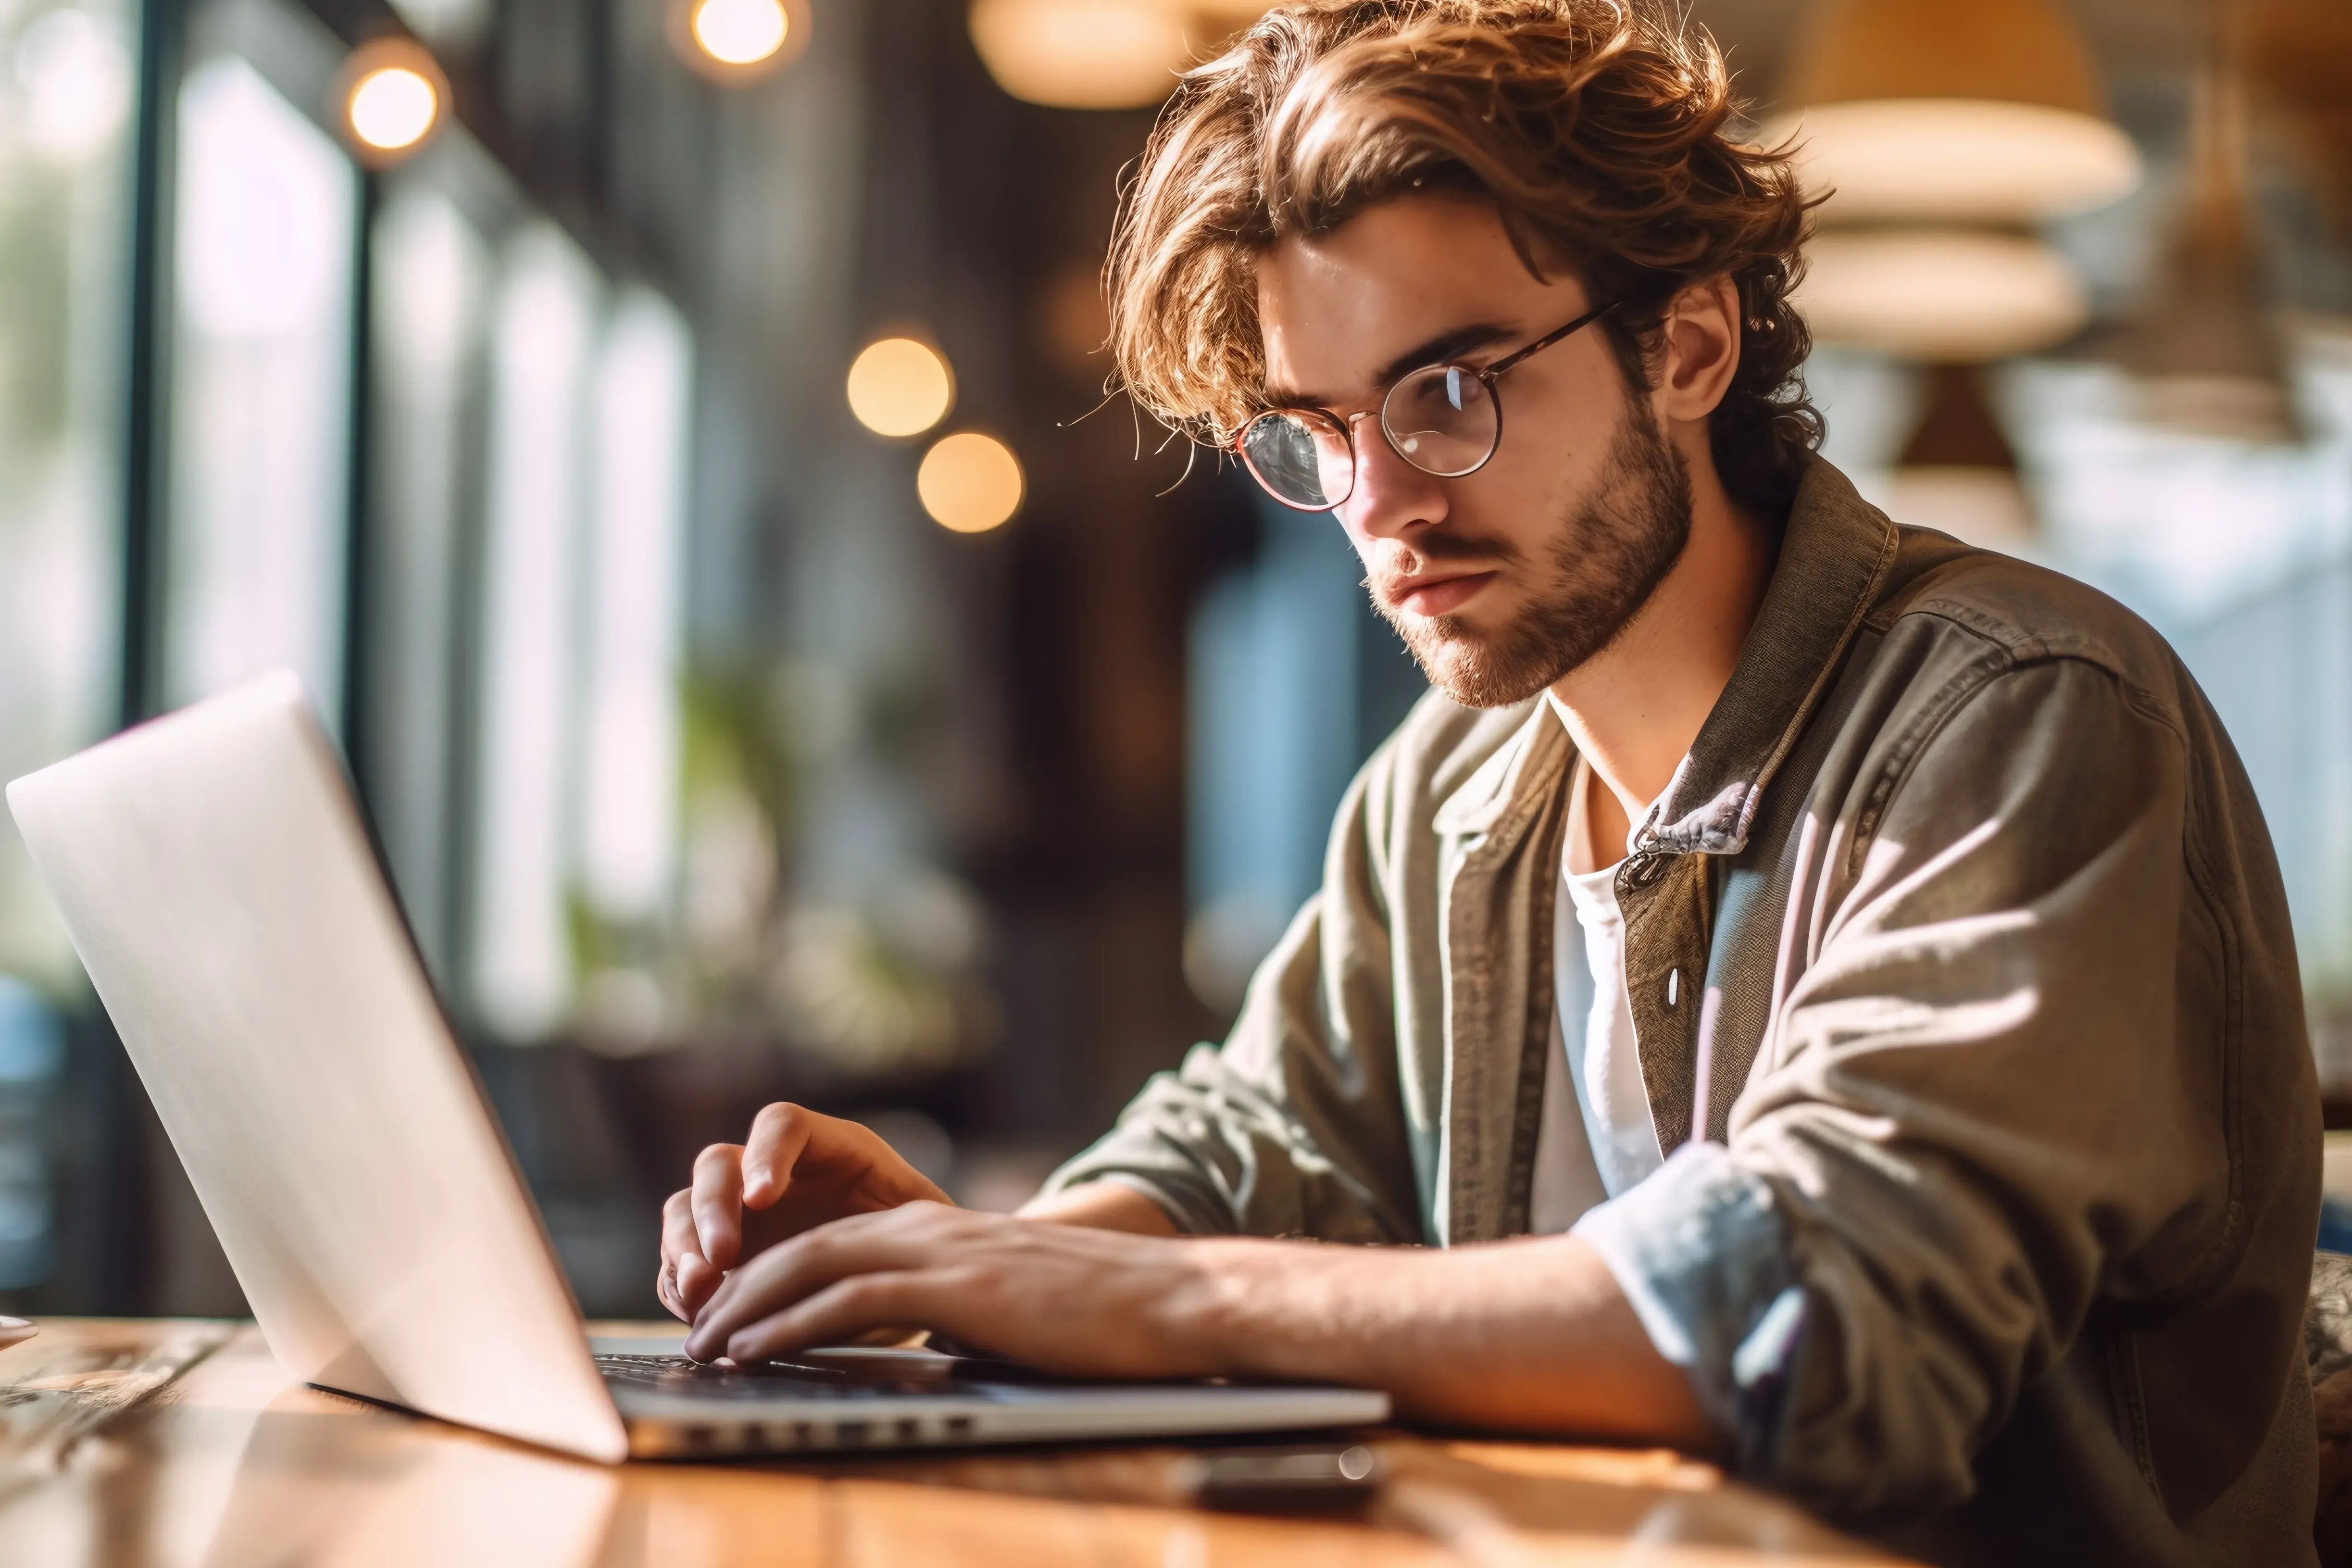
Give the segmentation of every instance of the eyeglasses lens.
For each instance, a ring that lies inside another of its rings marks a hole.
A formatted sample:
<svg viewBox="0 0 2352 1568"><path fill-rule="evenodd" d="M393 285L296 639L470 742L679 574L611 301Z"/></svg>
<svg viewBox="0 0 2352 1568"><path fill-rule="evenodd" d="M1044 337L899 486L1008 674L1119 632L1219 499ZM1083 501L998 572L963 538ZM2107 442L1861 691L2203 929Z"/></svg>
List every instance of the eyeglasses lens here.
<svg viewBox="0 0 2352 1568"><path fill-rule="evenodd" d="M1382 428L1395 449L1417 468L1437 477L1457 477L1476 470L1494 451L1499 430L1496 404L1486 383L1475 373L1462 366L1439 364L1418 370L1396 383L1382 405Z"/></svg>
<svg viewBox="0 0 2352 1568"><path fill-rule="evenodd" d="M1276 411L1259 416L1245 427L1240 443L1250 468L1265 489L1288 505L1307 510L1325 510L1344 502L1353 487L1354 468L1352 447L1343 428L1336 421L1302 412Z"/></svg>

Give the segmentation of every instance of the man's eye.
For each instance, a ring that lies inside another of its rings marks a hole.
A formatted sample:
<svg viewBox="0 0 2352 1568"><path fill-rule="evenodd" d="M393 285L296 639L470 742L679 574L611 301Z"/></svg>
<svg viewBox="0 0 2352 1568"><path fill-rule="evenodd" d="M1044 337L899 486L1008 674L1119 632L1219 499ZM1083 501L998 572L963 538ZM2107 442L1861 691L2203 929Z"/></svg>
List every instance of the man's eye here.
<svg viewBox="0 0 2352 1568"><path fill-rule="evenodd" d="M1454 366L1422 372L1404 385L1402 401L1406 408L1417 416L1433 416L1461 414L1479 392L1474 375Z"/></svg>

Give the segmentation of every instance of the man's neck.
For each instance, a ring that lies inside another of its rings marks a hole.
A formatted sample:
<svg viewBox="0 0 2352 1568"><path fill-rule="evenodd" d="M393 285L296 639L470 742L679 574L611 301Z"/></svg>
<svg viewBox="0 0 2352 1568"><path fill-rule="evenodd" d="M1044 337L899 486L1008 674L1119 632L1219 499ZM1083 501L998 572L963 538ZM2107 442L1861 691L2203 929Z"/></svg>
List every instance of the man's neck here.
<svg viewBox="0 0 2352 1568"><path fill-rule="evenodd" d="M1763 521L1730 500L1715 470L1702 425L1675 429L1672 437L1689 466L1693 495L1693 523L1685 551L1645 605L1605 649L1550 686L1571 736L1603 789L1591 789L1589 829L1593 845L1622 845L1633 821L1663 791L1728 682L1770 576L1776 540Z"/></svg>

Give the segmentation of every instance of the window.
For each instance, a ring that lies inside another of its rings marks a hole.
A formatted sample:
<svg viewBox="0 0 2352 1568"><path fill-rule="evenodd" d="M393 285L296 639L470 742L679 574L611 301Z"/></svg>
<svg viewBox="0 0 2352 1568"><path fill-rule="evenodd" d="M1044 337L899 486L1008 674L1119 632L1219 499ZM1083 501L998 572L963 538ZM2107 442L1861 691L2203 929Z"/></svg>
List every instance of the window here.
<svg viewBox="0 0 2352 1568"><path fill-rule="evenodd" d="M134 8L108 0L25 5L0 12L0 779L28 772L97 739L110 727L120 707L121 460L131 216L131 123L137 37ZM36 1285L49 1274L55 1253L51 1129L66 1051L61 1010L81 995L80 970L5 812L0 812L0 1292Z"/></svg>
<svg viewBox="0 0 2352 1568"><path fill-rule="evenodd" d="M130 132L136 29L129 5L92 0L89 4L28 6L0 12L0 115L23 130L0 144L0 777L13 777L76 750L110 729L118 704L121 432L129 245ZM4 814L0 814L0 973L15 973L59 994L79 987L79 969Z"/></svg>
<svg viewBox="0 0 2352 1568"><path fill-rule="evenodd" d="M679 737L679 606L687 507L691 361L688 334L675 310L651 292L635 289L622 298L604 335L594 381L593 584L587 638L580 870L584 893L598 916L622 923L656 921L667 911L676 862Z"/></svg>
<svg viewBox="0 0 2352 1568"><path fill-rule="evenodd" d="M490 454L487 513L472 901L471 1001L486 1023L509 1038L541 1037L563 1022L574 984L566 900L579 628L577 618L588 534L583 485L586 389L594 345L597 280L584 256L550 226L534 226L509 241L492 308Z"/></svg>
<svg viewBox="0 0 2352 1568"><path fill-rule="evenodd" d="M340 713L357 186L355 172L334 142L240 58L225 56L196 66L183 82L179 103L170 473L164 600L164 697L173 705L214 693L276 667L292 667L330 717Z"/></svg>

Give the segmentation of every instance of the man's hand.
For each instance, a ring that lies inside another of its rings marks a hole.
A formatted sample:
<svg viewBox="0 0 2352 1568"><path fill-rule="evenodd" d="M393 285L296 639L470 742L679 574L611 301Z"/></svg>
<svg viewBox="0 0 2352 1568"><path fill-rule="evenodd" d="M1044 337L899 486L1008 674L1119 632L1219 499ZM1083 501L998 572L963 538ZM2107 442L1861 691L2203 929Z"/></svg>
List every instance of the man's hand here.
<svg viewBox="0 0 2352 1568"><path fill-rule="evenodd" d="M1359 1247L1230 1237L1172 1238L916 1204L827 1224L777 1244L733 1272L698 1314L686 1350L699 1360L760 1361L889 1328L927 1328L1053 1372L1110 1378L1229 1375L1349 1384L1389 1391L1403 1414L1459 1426L1623 1437L1703 1450L1714 1441L1683 1372L1661 1359L1599 1255L1579 1237L1555 1236L1447 1249Z"/></svg>
<svg viewBox="0 0 2352 1568"><path fill-rule="evenodd" d="M1213 1343L1213 1274L1198 1265L1199 1243L916 1203L827 1225L773 1246L732 1272L698 1315L686 1351L697 1359L751 1362L816 1345L849 1342L872 1331L904 1326L934 1330L1045 1369L1076 1374L1135 1377L1203 1375L1221 1371Z"/></svg>
<svg viewBox="0 0 2352 1568"><path fill-rule="evenodd" d="M730 1271L786 1238L835 1219L888 1209L917 1200L946 1205L948 1197L867 1127L780 1102L760 1111L745 1143L709 1145L697 1160L691 1188L673 1194L665 1205L658 1295L666 1308L691 1322Z"/></svg>

